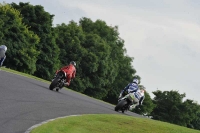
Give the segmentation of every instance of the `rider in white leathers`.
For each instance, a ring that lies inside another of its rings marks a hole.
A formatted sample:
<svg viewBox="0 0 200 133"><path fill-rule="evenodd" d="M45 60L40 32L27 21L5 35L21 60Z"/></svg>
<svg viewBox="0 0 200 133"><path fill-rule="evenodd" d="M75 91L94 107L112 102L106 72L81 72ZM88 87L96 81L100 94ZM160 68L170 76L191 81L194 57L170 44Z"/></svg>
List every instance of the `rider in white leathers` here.
<svg viewBox="0 0 200 133"><path fill-rule="evenodd" d="M1 45L0 48L0 68L2 66L5 59L6 59L6 55L5 54L7 50L7 47L5 45Z"/></svg>
<svg viewBox="0 0 200 133"><path fill-rule="evenodd" d="M129 94L127 93L133 93L135 98L134 97L134 102L129 108L129 110L131 110L136 107L139 108L137 107L141 107L142 104L145 97L144 91L145 93L145 88L139 88L139 81L136 77L134 80L133 78L133 82L128 84L121 92L119 96L119 101L127 94L125 93Z"/></svg>
<svg viewBox="0 0 200 133"><path fill-rule="evenodd" d="M139 81L136 77L134 80L133 78L133 82L129 83L121 92L119 96L119 100L120 99L125 96L126 92L127 94L131 92L136 92L139 88L139 84L138 86L139 82Z"/></svg>

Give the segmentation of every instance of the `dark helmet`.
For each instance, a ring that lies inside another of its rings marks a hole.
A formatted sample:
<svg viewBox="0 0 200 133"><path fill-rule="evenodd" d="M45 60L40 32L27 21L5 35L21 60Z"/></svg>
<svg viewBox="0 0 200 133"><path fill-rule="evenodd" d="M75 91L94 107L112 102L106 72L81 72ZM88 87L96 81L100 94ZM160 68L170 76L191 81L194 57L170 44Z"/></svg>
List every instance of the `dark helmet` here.
<svg viewBox="0 0 200 133"><path fill-rule="evenodd" d="M75 67L76 65L75 61L71 61L70 64L74 65Z"/></svg>

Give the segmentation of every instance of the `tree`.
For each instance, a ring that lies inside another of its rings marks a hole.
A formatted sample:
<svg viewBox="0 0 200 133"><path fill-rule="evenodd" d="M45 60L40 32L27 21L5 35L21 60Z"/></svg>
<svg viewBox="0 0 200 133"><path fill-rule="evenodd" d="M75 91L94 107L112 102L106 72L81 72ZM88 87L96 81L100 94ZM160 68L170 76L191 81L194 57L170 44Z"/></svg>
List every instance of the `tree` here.
<svg viewBox="0 0 200 133"><path fill-rule="evenodd" d="M152 112L151 114L153 117L153 119L164 121L176 124L182 124L178 122L182 122L179 120L182 119L180 107L182 103L182 101L185 96L185 94L180 94L176 91L165 91L163 92L159 90L156 91L152 93L156 96L155 97L153 100L154 104L156 104L156 106ZM178 121L176 120L179 119Z"/></svg>
<svg viewBox="0 0 200 133"><path fill-rule="evenodd" d="M100 20L98 20L94 22L87 18L82 18L79 22L84 32L88 38L85 42L82 43L82 46L92 52L98 57L98 61L96 64L98 65L97 70L99 70L94 73L96 74L90 73L89 74L89 75L93 75L93 81L95 81L92 88L88 87L84 93L90 95L103 99L106 101L112 102L117 101L117 96L120 92L118 88L127 84L132 77L133 79L133 75L136 71L133 68L131 64L132 60L133 59L125 55L124 40L122 40L119 36L118 30L117 26L113 27L107 25L104 21ZM122 73L124 72L128 72L126 74ZM100 48L105 48L104 50ZM102 46L100 45L105 44ZM101 92L101 94L98 93ZM104 54L99 54L102 53Z"/></svg>
<svg viewBox="0 0 200 133"><path fill-rule="evenodd" d="M184 94L180 94L176 91L165 91L163 92L159 90L156 91L152 93L156 96L155 97L153 100L154 104L156 104L156 106L152 112L151 114L153 117L153 119L159 120L172 123L175 124L187 127L199 129L197 127L198 124L199 126L199 120L200 106L192 100L186 99L184 102L183 99L186 95Z"/></svg>
<svg viewBox="0 0 200 133"><path fill-rule="evenodd" d="M200 128L196 125L200 124L199 121L200 123L199 119L200 121L199 117L200 118L199 116L200 112L200 107L197 103L192 100L188 99L186 99L183 103L180 109L181 109L184 114L185 120L184 118L184 122L185 124L183 125L191 128L199 129Z"/></svg>
<svg viewBox="0 0 200 133"><path fill-rule="evenodd" d="M190 125L188 125L188 127L193 128L199 130L200 130L200 111L198 111L195 118L191 121Z"/></svg>
<svg viewBox="0 0 200 133"><path fill-rule="evenodd" d="M85 76L90 77L92 85L86 89L84 93L102 99L102 97L106 96L108 92L107 88L105 86L113 82L114 70L114 66L112 62L109 57L110 55L110 46L99 36L95 34L90 34L86 35L86 40L83 45L88 51L91 54L96 58L95 63L93 58L85 62L88 63L84 65ZM88 71L88 69L91 69L91 68L93 69ZM88 46L85 45L87 44Z"/></svg>
<svg viewBox="0 0 200 133"><path fill-rule="evenodd" d="M132 67L131 62L132 62L132 58L125 56L124 57L122 53L120 58L119 56L117 62L119 63L115 63L117 64L117 69L116 71L117 75L114 81L113 80L113 84L109 84L111 85L106 88L109 88L109 91L106 97L104 97L104 100L113 104L117 104L118 100L119 92L120 94L121 90L125 88L125 86L127 86L131 81L132 83L132 81L135 76L140 79L141 78L137 75L133 75L136 73L136 70Z"/></svg>
<svg viewBox="0 0 200 133"><path fill-rule="evenodd" d="M71 62L69 61L73 60L77 62L77 75L70 87L77 91L84 93L88 95L93 96L100 99L102 94L99 93L106 93L105 89L101 87L108 82L108 78L102 78L107 72L106 68L108 68L108 64L106 64L106 59L109 55L109 46L107 46L103 40L98 35L94 34L86 34L78 24L72 21L67 25L65 24L57 25L54 30L58 33L58 37L56 40L58 45L62 52L61 51L60 58L62 63Z"/></svg>
<svg viewBox="0 0 200 133"><path fill-rule="evenodd" d="M11 6L21 12L23 19L23 23L24 23L30 27L29 29L35 33L40 37L40 42L38 46L37 44L37 51L40 51L36 64L36 69L37 69L34 75L40 77L44 79L51 79L51 77L55 72L55 71L60 65L59 55L60 53L58 46L56 44L55 39L56 35L53 30L52 23L54 15L49 14L49 13L44 10L43 6L38 5L34 6L28 3L24 3L20 2L19 5L12 3Z"/></svg>
<svg viewBox="0 0 200 133"><path fill-rule="evenodd" d="M36 49L37 45L39 42L39 37L31 31L29 29L22 21L22 17L19 11L13 8L9 5L4 3L0 5L0 23L1 31L0 35L1 39L1 43L6 45L8 48L8 50L6 54L7 55L7 59L5 61L6 66L12 69L27 73L32 74L35 72L36 68L36 61L39 54L39 53Z"/></svg>
<svg viewBox="0 0 200 133"><path fill-rule="evenodd" d="M72 21L67 25L64 23L55 27L55 31L58 35L56 42L61 50L60 55L61 64L63 65L72 60L77 61L77 76L71 84L70 88L96 98L108 100L106 97L114 92L115 93L116 89L113 89L113 86L123 86L129 82L128 80L132 79L134 74L136 71L132 67L131 63L133 58L125 56L124 42L120 37L116 27L111 27L106 25L105 21L98 20L94 22L87 18L81 18L78 24ZM121 74L125 72L128 74ZM114 95L115 99L116 101L116 95Z"/></svg>
<svg viewBox="0 0 200 133"><path fill-rule="evenodd" d="M76 78L71 83L70 88L80 92L84 92L85 88L89 85L88 77L85 77L84 74L82 66L83 63L82 60L87 60L85 59L88 54L88 51L81 46L81 41L84 41L85 37L85 36L81 28L73 21L72 21L67 25L63 23L61 25L57 25L54 29L58 36L56 38L56 42L60 49L60 53L59 57L61 62L61 66L67 65L70 61L75 61L77 65L76 67L77 71Z"/></svg>

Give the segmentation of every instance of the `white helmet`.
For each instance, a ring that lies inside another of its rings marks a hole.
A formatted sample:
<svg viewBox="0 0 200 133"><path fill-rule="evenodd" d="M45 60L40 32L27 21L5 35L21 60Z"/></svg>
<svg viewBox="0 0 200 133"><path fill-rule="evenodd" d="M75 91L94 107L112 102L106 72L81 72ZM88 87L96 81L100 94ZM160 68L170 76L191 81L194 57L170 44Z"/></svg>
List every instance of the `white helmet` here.
<svg viewBox="0 0 200 133"><path fill-rule="evenodd" d="M137 79L133 79L133 83L134 83L138 84L139 82L139 80Z"/></svg>
<svg viewBox="0 0 200 133"><path fill-rule="evenodd" d="M0 48L4 50L6 52L7 51L7 47L5 45L1 45Z"/></svg>

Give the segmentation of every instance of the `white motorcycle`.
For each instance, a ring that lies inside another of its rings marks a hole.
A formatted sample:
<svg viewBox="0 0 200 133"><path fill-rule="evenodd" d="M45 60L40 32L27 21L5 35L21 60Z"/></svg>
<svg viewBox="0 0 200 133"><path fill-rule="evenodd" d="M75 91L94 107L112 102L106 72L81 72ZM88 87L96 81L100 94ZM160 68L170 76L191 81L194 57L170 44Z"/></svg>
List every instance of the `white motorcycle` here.
<svg viewBox="0 0 200 133"><path fill-rule="evenodd" d="M118 103L115 107L115 111L122 111L123 114L124 112L125 111L130 110L134 108L135 108L136 104L137 106L138 100L135 96L135 92L131 92L125 95L125 96L118 100Z"/></svg>

